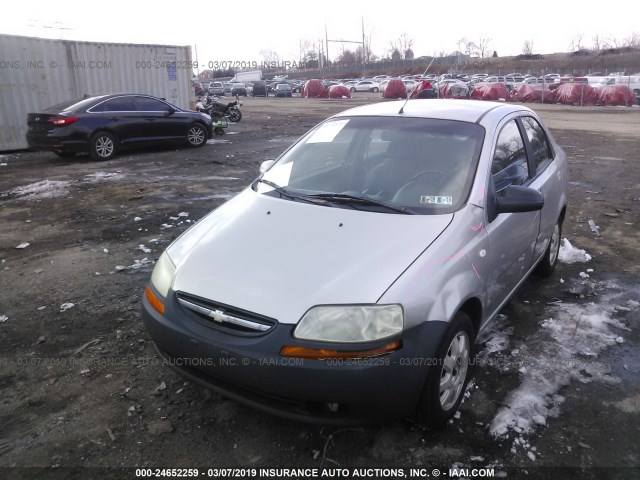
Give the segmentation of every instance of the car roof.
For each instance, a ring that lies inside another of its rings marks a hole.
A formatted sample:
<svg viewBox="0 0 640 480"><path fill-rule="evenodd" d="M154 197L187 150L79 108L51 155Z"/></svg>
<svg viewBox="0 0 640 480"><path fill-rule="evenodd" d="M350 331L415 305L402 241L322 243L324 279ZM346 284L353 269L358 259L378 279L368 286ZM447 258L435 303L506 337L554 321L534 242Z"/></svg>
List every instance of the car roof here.
<svg viewBox="0 0 640 480"><path fill-rule="evenodd" d="M475 100L445 99L411 99L406 104L404 100L388 102L382 102L353 108L339 113L334 117L353 116L399 116L465 121L472 123L476 123L490 111L499 110L502 115L517 111L531 110L520 105L514 105L498 102ZM404 104L403 113L399 113L400 109Z"/></svg>

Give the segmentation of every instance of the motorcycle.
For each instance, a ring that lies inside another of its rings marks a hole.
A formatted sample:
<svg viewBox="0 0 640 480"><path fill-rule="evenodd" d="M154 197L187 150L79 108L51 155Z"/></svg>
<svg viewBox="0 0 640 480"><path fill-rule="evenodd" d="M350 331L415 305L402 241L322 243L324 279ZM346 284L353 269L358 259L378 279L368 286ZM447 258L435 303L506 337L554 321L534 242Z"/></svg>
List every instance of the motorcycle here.
<svg viewBox="0 0 640 480"><path fill-rule="evenodd" d="M242 117L242 113L240 109L241 103L238 96L236 96L236 101L224 104L214 99L214 97L207 95L204 107L199 109L201 111L208 114L213 117L225 117L230 123L236 123L240 121Z"/></svg>

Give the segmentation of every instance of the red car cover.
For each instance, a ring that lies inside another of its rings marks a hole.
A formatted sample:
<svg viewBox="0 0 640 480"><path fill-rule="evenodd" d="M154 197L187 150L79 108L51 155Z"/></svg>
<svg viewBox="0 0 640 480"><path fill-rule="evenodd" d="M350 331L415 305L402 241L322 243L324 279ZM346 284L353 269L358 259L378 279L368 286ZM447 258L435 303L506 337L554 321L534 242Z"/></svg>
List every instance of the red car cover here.
<svg viewBox="0 0 640 480"><path fill-rule="evenodd" d="M502 99L506 101L510 100L510 94L505 85L501 83L491 83L479 82L474 88L471 94L470 98L480 100L498 100Z"/></svg>
<svg viewBox="0 0 640 480"><path fill-rule="evenodd" d="M317 79L313 79L306 82L301 92L302 96L308 98L328 98L328 91L323 85L321 81Z"/></svg>
<svg viewBox="0 0 640 480"><path fill-rule="evenodd" d="M440 87L440 98L469 99L469 89L466 84L462 83L446 83Z"/></svg>
<svg viewBox="0 0 640 480"><path fill-rule="evenodd" d="M635 93L626 85L605 85L597 88L598 94L598 98L597 103L601 105L612 106L630 106L635 105L637 101Z"/></svg>
<svg viewBox="0 0 640 480"><path fill-rule="evenodd" d="M426 89L433 88L433 86L431 82L424 80L420 82L418 83L420 83L418 87L414 89L411 95L411 98L419 98L419 94L424 90Z"/></svg>
<svg viewBox="0 0 640 480"><path fill-rule="evenodd" d="M547 85L539 84L523 84L511 92L511 100L513 101L527 103L554 103L555 99L555 92L550 90Z"/></svg>
<svg viewBox="0 0 640 480"><path fill-rule="evenodd" d="M352 98L351 93L349 88L343 85L333 85L329 87L328 94L330 98L341 98L343 97L348 98Z"/></svg>
<svg viewBox="0 0 640 480"><path fill-rule="evenodd" d="M386 86L383 93L383 98L396 99L403 99L407 97L406 87L403 81L399 79L391 79Z"/></svg>
<svg viewBox="0 0 640 480"><path fill-rule="evenodd" d="M576 83L568 82L562 84L554 90L556 102L567 105L595 105L597 101L598 97L596 89L590 85L583 83Z"/></svg>

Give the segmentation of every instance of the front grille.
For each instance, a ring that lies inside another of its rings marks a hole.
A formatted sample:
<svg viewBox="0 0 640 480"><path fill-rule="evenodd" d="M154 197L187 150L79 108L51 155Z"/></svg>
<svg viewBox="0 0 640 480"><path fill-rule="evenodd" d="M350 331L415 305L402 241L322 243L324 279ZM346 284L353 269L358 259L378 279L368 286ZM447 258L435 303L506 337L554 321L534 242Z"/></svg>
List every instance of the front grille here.
<svg viewBox="0 0 640 480"><path fill-rule="evenodd" d="M179 303L183 309L198 318L205 321L210 327L222 329L230 333L263 335L273 329L277 324L276 320L260 315L223 304L215 302L191 295L183 293L178 293L177 298Z"/></svg>

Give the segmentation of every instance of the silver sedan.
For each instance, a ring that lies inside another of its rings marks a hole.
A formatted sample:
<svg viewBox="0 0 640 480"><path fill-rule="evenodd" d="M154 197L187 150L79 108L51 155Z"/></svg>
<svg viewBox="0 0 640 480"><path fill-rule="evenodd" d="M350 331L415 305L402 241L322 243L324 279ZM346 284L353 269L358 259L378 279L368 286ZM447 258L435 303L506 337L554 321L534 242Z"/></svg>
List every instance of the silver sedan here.
<svg viewBox="0 0 640 480"><path fill-rule="evenodd" d="M316 126L276 160L263 163L260 176L241 193L205 217L168 247L158 261L143 299L143 318L149 333L167 363L187 377L229 397L274 414L305 421L341 424L395 418L414 414L426 424L441 425L454 415L465 393L473 342L530 274L551 275L556 263L567 202L567 166L565 155L536 114L525 106L460 100L411 100L373 104L345 111Z"/></svg>

